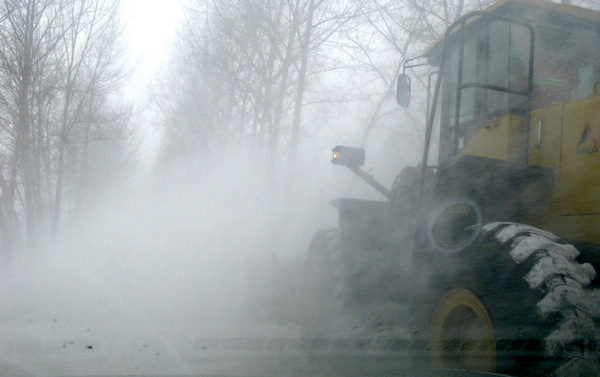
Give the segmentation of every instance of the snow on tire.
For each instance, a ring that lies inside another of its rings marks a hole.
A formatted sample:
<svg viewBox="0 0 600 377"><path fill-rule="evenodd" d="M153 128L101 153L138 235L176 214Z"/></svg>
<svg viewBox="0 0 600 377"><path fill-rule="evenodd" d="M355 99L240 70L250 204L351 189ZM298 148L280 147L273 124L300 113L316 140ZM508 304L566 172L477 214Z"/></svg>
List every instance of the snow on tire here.
<svg viewBox="0 0 600 377"><path fill-rule="evenodd" d="M565 360L580 358L594 361L598 343L598 334L593 321L600 318L600 290L588 287L597 274L591 264L577 262L576 258L580 253L573 245L560 243L558 236L527 225L511 223L490 223L483 227L483 232L494 236L502 244L509 246L510 254L515 263L521 264L527 261L533 265L524 278L531 289L542 293L542 298L537 304L538 314L543 320L558 316L555 328L543 339L547 356Z"/></svg>

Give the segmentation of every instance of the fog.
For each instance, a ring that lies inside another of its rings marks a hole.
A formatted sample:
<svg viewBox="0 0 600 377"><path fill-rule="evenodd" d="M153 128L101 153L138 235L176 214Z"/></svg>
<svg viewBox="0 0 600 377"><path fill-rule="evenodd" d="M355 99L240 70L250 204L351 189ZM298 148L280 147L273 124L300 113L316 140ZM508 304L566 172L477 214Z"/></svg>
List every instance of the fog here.
<svg viewBox="0 0 600 377"><path fill-rule="evenodd" d="M571 32L570 18L530 20L539 27L537 50L502 20L472 19L442 45L438 36L464 12L487 6L490 1L401 3L393 2L269 2L191 1L162 13L159 6L145 16L155 18L153 33L132 32L129 46L123 48L120 15L136 21L140 2L103 0L57 3L47 0L30 8L19 2L0 22L0 38L13 41L39 37L23 55L20 43L0 47L0 238L0 376L233 375L338 376L391 373L428 365L523 374L577 360L595 370L598 347L597 230L590 222L564 223L553 197L576 218L590 215L588 204L597 201L595 160L581 165L564 151L586 149L573 158L595 158L598 127L596 107L600 58L595 50L573 43L556 62L573 69L572 81L543 76L545 67L536 61L526 76L513 75L523 61L554 56L559 39L598 42L597 29L585 24L579 34ZM437 115L425 131L427 79L435 68L418 63L410 69L401 64L433 44L426 59L441 68ZM351 173L360 153L333 162L331 152L337 144L366 149L363 170L384 186L378 192ZM410 110L398 107L394 98L395 79L405 71L413 81ZM533 340L531 361L512 345ZM534 147L529 126L538 127ZM526 102L511 103L514 96L528 97ZM35 77L20 74L33 66ZM512 90L527 82L527 91ZM430 157L421 162L425 147Z"/></svg>
<svg viewBox="0 0 600 377"><path fill-rule="evenodd" d="M330 166L327 152L320 166L313 169L315 175L332 173L337 182L304 176L294 188L277 186L256 170L253 161L231 160L208 164L193 159L177 162L158 170L129 187L99 192L87 211L79 215L54 241L44 243L36 252L24 253L2 267L0 299L1 346L4 361L37 375L160 373L235 373L236 364L229 362L197 365L203 350L226 339L300 339L298 325L299 285L304 255L313 232L324 227L336 227L337 211L326 204L336 193L369 190L346 171ZM261 366L249 370L254 373L268 373ZM297 344L291 348L298 357L303 357Z"/></svg>
<svg viewBox="0 0 600 377"><path fill-rule="evenodd" d="M83 172L100 170L84 195L85 203L74 210L64 204L64 218L56 236L36 239L32 247L17 248L0 268L0 374L47 376L143 374L324 375L355 373L370 366L361 358L336 360L330 365L316 365L303 350L300 331L301 283L304 258L311 239L318 230L338 227L338 211L327 203L340 196L384 201L384 198L346 169L329 164L334 145L364 146L367 150L365 169L388 188L403 166L417 163L422 149L421 127L423 92L415 94L412 118L406 118L407 110L398 110L389 89L400 61L394 49L378 41L366 69L361 62L350 62L356 68L310 76L294 167L289 164L290 129L296 82L281 85L288 93L280 126L281 137L276 148L266 148L269 135L255 136L261 119L277 98L259 97L255 106L237 117L257 117L250 126L221 116L205 119L205 111L226 97L221 87L237 80L231 71L211 82L213 71L198 64L199 71L181 73L180 60L195 67L197 62L178 58L191 52L184 46L171 69L155 69L152 85L142 85L158 51L146 55L134 49L136 70L125 93L127 98L141 97L128 124L139 129L137 167L123 171L102 167L113 164L119 167L120 160L102 152L86 168L83 157L75 155L71 164ZM320 70L324 55L331 66L349 64L337 48L330 46L315 54L315 71ZM147 102L153 100L175 111L164 114ZM209 140L194 138L206 126ZM335 14L339 9L324 7L323 15ZM168 146L170 130L178 143ZM221 112L237 111L236 103ZM352 319L343 323L356 328Z"/></svg>

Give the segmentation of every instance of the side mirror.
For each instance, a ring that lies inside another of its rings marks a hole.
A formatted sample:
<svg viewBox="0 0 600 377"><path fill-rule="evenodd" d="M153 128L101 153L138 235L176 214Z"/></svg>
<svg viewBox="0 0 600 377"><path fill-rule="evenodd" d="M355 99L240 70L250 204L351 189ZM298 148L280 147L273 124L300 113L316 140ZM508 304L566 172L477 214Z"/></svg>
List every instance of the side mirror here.
<svg viewBox="0 0 600 377"><path fill-rule="evenodd" d="M333 157L331 161L333 164L345 166L351 168L355 168L359 167L363 165L365 161L365 150L360 148L356 148L343 146L338 145L332 149Z"/></svg>
<svg viewBox="0 0 600 377"><path fill-rule="evenodd" d="M404 107L408 107L409 106L411 90L411 80L409 76L403 73L398 76L397 84L397 88L396 95L398 104Z"/></svg>

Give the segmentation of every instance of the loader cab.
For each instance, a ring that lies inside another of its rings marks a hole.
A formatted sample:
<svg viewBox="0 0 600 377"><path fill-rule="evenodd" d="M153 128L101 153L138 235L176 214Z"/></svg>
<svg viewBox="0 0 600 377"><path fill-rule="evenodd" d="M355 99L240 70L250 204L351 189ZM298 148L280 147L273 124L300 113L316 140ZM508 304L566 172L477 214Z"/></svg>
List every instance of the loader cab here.
<svg viewBox="0 0 600 377"><path fill-rule="evenodd" d="M436 86L429 89L431 100L427 110L424 156L421 166L419 202L424 219L437 207L445 208L445 202L452 202L456 198L465 198L480 209L482 222L507 221L526 223L548 230L566 239L600 244L600 233L595 226L600 218L600 131L600 12L565 4L558 4L540 0L503 0L484 11L473 12L458 19L422 57L405 61L404 70L425 65L433 66L437 74ZM411 96L398 90L398 103L407 102ZM437 162L430 155L430 146L437 144ZM435 178L426 183L426 171L435 170ZM406 78L398 88L407 91ZM432 236L431 245L443 243ZM439 136L438 143L431 142L437 131ZM431 230L437 223L422 226Z"/></svg>
<svg viewBox="0 0 600 377"><path fill-rule="evenodd" d="M488 157L512 161L522 160L524 148L514 136L518 131L522 132L525 125L523 121L530 110L532 91L532 64L534 49L533 39L534 31L520 24L513 23L503 19L479 20L463 26L456 32L450 35L447 42L442 75L440 126L440 159L444 160L462 153L487 154ZM497 144L498 138L489 143L479 138L480 128L494 128L502 127L505 139L502 145Z"/></svg>
<svg viewBox="0 0 600 377"><path fill-rule="evenodd" d="M442 84L434 101L440 109L430 112L431 124L436 117L439 127L439 160L443 161L461 154L473 155L506 161L528 163L531 125L530 112L558 103L579 99L592 94L593 83L600 78L600 58L597 47L600 43L600 31L596 11L585 14L581 8L532 0L505 0L483 12L474 12L449 28L444 37L434 44L425 54L428 64L438 68Z"/></svg>

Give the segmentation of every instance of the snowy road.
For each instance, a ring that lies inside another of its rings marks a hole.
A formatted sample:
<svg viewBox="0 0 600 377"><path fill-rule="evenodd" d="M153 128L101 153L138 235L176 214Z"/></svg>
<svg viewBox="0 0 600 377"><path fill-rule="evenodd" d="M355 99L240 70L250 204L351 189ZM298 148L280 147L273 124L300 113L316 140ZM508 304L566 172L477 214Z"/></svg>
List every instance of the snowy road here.
<svg viewBox="0 0 600 377"><path fill-rule="evenodd" d="M0 376L11 376L148 375L200 375L345 376L400 368L407 366L396 358L385 360L371 357L378 355L378 344L373 344L370 351L346 343L344 353L337 352L335 344L317 345L328 357L317 362L307 357L303 350L297 325L261 321L248 314L234 277L224 278L231 286L219 285L220 289L214 293L201 285L202 279L192 279L177 265L179 273L168 281L162 275L138 273L126 275L118 273L131 268L116 265L111 269L90 271L81 259L54 256L27 262L26 267L3 271L0 280ZM214 275L209 275L213 282L219 282Z"/></svg>
<svg viewBox="0 0 600 377"><path fill-rule="evenodd" d="M92 338L61 338L33 341L3 340L0 344L4 362L0 362L0 375L7 375L6 371L16 366L34 376L124 375L132 374L151 375L212 375L235 376L260 375L283 376L351 376L398 371L410 365L398 358L363 357L369 353L349 352L337 354L326 352L328 356L317 360L308 358L301 348L299 338L244 338L212 339L190 336L182 339L122 338L106 339ZM28 376L23 373L14 376Z"/></svg>

